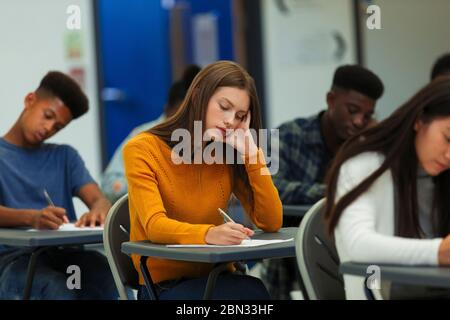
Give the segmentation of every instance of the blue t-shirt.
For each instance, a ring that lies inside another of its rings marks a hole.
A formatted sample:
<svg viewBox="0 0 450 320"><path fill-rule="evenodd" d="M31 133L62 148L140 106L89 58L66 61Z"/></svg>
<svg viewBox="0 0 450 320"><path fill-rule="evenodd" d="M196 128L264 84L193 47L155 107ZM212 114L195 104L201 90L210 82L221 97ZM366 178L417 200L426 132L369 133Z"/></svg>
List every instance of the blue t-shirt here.
<svg viewBox="0 0 450 320"><path fill-rule="evenodd" d="M68 145L44 144L37 149L27 149L11 144L0 138L0 205L11 208L20 209L41 209L48 206L44 193L45 188L56 206L65 208L69 220L77 220L72 199L73 196L77 196L81 186L94 182L83 161L76 150ZM4 250L0 246L0 252Z"/></svg>

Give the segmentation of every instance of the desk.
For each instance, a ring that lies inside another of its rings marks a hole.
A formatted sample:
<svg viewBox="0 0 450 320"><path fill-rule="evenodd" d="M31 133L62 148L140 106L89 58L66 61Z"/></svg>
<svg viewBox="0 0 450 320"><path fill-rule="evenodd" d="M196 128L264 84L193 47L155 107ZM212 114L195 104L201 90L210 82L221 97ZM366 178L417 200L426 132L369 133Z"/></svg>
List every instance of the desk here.
<svg viewBox="0 0 450 320"><path fill-rule="evenodd" d="M156 298L150 276L146 267L146 261L149 256L174 260L179 260L195 262L202 262L219 264L210 274L207 283L204 298L208 299L212 296L212 292L218 275L224 270L227 262L259 259L293 257L295 256L295 241L286 242L255 247L228 247L220 248L216 247L208 248L169 248L161 244L154 244L148 241L140 241L138 242L126 242L122 243L122 252L129 254L137 254L141 256L141 269L145 280L147 276L146 284L149 289L153 291L153 298ZM285 239L294 238L297 232L297 228L291 227L289 228L282 228L278 233L268 233L256 232L252 239L261 239L265 240L276 239Z"/></svg>
<svg viewBox="0 0 450 320"><path fill-rule="evenodd" d="M47 230L32 232L27 231L24 229L0 228L0 245L7 245L33 248L28 267L27 278L23 297L26 301L30 297L31 290L38 256L49 247L60 246L82 245L86 244L99 243L103 243L103 232L99 230L85 231L70 231L60 232Z"/></svg>
<svg viewBox="0 0 450 320"><path fill-rule="evenodd" d="M288 217L303 217L306 213L313 205L313 204L309 205L283 205L283 216Z"/></svg>
<svg viewBox="0 0 450 320"><path fill-rule="evenodd" d="M418 285L450 288L450 267L424 266L406 266L392 265L372 264L380 267L381 280L386 280L398 283L414 285ZM368 276L367 270L368 264L355 263L351 262L341 263L339 270L343 274L344 274L366 277Z"/></svg>

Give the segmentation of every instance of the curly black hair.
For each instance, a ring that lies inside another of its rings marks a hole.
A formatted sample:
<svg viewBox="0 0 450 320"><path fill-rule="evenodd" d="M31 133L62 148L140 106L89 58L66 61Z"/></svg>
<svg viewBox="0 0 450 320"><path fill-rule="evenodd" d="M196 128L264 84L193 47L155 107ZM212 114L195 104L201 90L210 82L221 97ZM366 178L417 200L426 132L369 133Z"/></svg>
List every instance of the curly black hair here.
<svg viewBox="0 0 450 320"><path fill-rule="evenodd" d="M371 71L361 66L357 65L344 65L336 69L333 79L332 87L337 87L348 90L353 90L358 92L376 101L383 94L384 88L383 84L379 77Z"/></svg>
<svg viewBox="0 0 450 320"><path fill-rule="evenodd" d="M57 71L49 71L41 81L36 91L37 94L46 95L50 95L59 98L69 109L72 115L72 118L75 119L86 113L89 108L89 102L87 97L74 79L64 73Z"/></svg>

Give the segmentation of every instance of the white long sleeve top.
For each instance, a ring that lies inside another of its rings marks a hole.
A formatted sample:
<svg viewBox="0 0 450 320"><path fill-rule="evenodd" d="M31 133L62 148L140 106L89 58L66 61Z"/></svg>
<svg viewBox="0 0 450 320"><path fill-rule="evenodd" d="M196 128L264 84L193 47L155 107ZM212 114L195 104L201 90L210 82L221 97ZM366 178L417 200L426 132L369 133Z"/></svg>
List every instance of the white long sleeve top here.
<svg viewBox="0 0 450 320"><path fill-rule="evenodd" d="M432 265L438 265L438 251L442 238L428 239L413 239L394 236L395 217L394 210L394 186L391 171L387 170L379 177L365 193L360 196L343 211L334 233L337 249L341 263L346 261L376 264ZM343 196L381 166L385 156L375 152L365 152L348 160L341 166L337 183L336 200ZM344 275L344 280L347 299L365 299L364 288L364 278L355 276Z"/></svg>

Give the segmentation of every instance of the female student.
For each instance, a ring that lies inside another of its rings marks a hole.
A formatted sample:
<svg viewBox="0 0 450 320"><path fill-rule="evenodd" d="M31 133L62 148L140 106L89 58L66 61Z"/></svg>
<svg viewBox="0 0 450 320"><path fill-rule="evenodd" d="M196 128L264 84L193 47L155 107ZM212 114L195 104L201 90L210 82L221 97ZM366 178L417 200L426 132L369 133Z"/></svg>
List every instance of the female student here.
<svg viewBox="0 0 450 320"><path fill-rule="evenodd" d="M282 225L282 211L281 202L264 161L264 155L250 133L250 128L257 130L261 127L260 108L253 80L243 68L233 62L221 61L207 66L195 78L179 110L165 122L137 136L128 142L124 151L125 171L129 186L129 194L131 241L148 240L156 243L173 244L212 244L221 245L238 244L244 239L253 235L253 231L240 224L230 222L225 223L217 208L225 209L231 194L235 194L256 226L267 232L276 232ZM161 299L201 299L203 294L208 274L213 266L209 264L149 258L147 265ZM229 273L220 275L213 295L213 299L268 299L268 294L260 279ZM242 163L227 164L219 151L211 154L216 161L199 161L198 156L212 143L233 147ZM175 129L182 129L189 134L189 145L194 148L178 153L174 151L180 139L171 139ZM139 256L133 255L133 261L140 278L140 285L144 283L139 268ZM147 297L147 290L142 286L137 297L143 299ZM199 144L198 125L201 125L200 140Z"/></svg>
<svg viewBox="0 0 450 320"><path fill-rule="evenodd" d="M367 263L419 265L450 265L450 211L450 137L450 76L431 82L385 120L373 127L349 139L342 147L331 166L327 179L327 200L325 216L330 234L334 233L335 241L341 262L350 261ZM352 276L344 276L347 298L361 298L365 297L363 279ZM398 287L396 292L393 287L390 291L392 299L408 292Z"/></svg>

